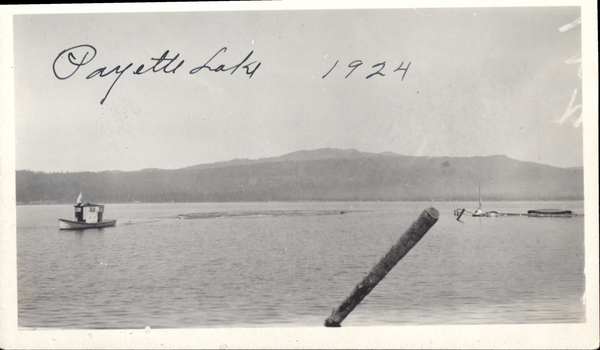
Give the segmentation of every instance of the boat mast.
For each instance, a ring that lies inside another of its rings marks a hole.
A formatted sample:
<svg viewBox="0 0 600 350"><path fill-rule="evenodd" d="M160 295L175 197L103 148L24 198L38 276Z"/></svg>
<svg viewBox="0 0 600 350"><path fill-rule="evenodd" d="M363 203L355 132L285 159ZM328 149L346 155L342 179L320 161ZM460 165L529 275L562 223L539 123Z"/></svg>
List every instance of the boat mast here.
<svg viewBox="0 0 600 350"><path fill-rule="evenodd" d="M483 214L482 206L481 201L481 190L479 185L479 206L475 212L474 215L475 215L479 216Z"/></svg>

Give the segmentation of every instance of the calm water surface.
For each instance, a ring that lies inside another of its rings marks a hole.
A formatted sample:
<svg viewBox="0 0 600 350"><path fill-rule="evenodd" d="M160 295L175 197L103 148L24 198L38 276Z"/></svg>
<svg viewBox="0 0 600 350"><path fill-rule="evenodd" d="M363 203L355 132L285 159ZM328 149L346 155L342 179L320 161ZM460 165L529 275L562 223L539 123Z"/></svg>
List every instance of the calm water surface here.
<svg viewBox="0 0 600 350"><path fill-rule="evenodd" d="M72 219L73 205L17 206L18 306L20 328L177 328L291 326L320 326L426 207L432 206L440 211L440 219L426 235L344 321L343 326L448 324L559 323L585 322L585 309L581 299L585 290L584 265L584 221L582 217L560 218L499 217L487 218L462 217L463 224L454 219L453 210L458 207L476 208L476 203L381 203L347 202L325 203L288 203L108 204L105 209L105 219L118 219L116 227L96 230L62 231L58 229L58 218ZM299 216L270 216L185 220L174 218L177 214L232 211L255 211L292 210L325 210L356 211L341 215ZM486 204L486 209L502 212L524 212L536 208L565 208L583 214L583 202L529 203L498 202Z"/></svg>

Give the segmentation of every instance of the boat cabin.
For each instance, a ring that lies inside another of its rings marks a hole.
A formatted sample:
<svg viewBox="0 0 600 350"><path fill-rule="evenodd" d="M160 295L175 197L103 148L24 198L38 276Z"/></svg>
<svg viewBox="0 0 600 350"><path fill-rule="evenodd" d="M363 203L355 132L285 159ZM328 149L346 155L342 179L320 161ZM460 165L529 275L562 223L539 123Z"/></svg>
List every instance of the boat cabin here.
<svg viewBox="0 0 600 350"><path fill-rule="evenodd" d="M84 203L79 203L74 206L75 210L74 214L76 223L77 222L94 223L98 223L103 221L104 205L94 204L90 203L82 204Z"/></svg>

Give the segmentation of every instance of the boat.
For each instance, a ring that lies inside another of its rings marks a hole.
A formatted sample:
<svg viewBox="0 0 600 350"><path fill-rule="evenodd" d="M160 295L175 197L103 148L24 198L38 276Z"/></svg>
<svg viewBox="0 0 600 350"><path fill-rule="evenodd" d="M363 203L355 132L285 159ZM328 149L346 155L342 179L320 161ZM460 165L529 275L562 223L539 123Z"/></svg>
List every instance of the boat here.
<svg viewBox="0 0 600 350"><path fill-rule="evenodd" d="M78 230L98 228L112 227L116 225L116 220L104 220L103 216L104 212L104 205L89 203L83 203L81 192L74 207L74 220L59 219L59 228L62 230Z"/></svg>
<svg viewBox="0 0 600 350"><path fill-rule="evenodd" d="M80 230L84 229L97 228L112 227L116 225L116 220L109 220L96 223L79 222L63 219L59 219L59 228L62 230Z"/></svg>
<svg viewBox="0 0 600 350"><path fill-rule="evenodd" d="M479 205L475 212L472 215L472 216L477 217L485 217L486 215L486 213L482 211L481 194L481 190L479 186Z"/></svg>
<svg viewBox="0 0 600 350"><path fill-rule="evenodd" d="M479 205L475 212L470 212L463 208L459 208L454 211L454 215L457 216L457 221L460 221L460 219L464 213L467 213L474 217L496 217L502 215L496 211L484 212L482 208L481 195L481 188L479 185Z"/></svg>

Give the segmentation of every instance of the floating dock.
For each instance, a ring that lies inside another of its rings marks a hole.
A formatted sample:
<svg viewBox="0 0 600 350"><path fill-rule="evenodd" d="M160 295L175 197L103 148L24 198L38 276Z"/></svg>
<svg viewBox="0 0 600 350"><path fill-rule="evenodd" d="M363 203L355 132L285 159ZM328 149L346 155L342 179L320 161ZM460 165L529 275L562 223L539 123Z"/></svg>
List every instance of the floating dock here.
<svg viewBox="0 0 600 350"><path fill-rule="evenodd" d="M465 213L475 217L490 217L513 216L538 217L572 217L585 216L582 214L576 214L569 210L557 209L544 209L528 210L527 213L501 213L496 211L492 211L483 213L473 213L462 208L454 209L454 216L457 216L457 221Z"/></svg>

